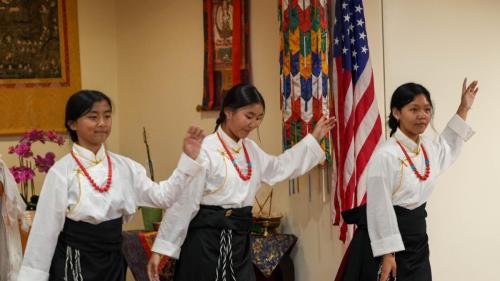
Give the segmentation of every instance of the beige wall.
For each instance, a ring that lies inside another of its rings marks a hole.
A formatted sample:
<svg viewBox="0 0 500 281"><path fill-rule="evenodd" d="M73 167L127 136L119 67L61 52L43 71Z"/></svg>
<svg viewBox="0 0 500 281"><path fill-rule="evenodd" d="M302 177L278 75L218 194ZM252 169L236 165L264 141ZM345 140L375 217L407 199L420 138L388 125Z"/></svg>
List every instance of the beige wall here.
<svg viewBox="0 0 500 281"><path fill-rule="evenodd" d="M434 126L440 131L457 106L461 78L466 75L480 80L481 91L478 103L471 113L470 122L479 132L466 146L460 160L442 178L428 208L433 270L436 280L466 280L476 276L495 281L493 270L496 261L492 249L499 250L500 224L495 219L494 200L500 196L493 177L498 167L494 157L500 153L491 140L498 136L497 129L487 125L499 123L494 112L499 87L493 76L494 68L500 61L500 52L494 47L500 45L500 39L496 29L500 23L495 14L500 5L495 0L463 1L404 1L388 0L384 1L365 1L365 11L377 97L382 114L386 115L383 108L395 86L411 79L422 83L431 90L437 111ZM198 124L210 133L213 129L215 115L211 113L197 113L194 108L201 102L203 55L202 0L177 1L78 0L82 82L83 87L99 89L112 97L115 106L114 127L108 145L112 150L131 157L144 164L146 160L144 145L142 141L142 127L147 126L157 178L164 179L174 169L178 158L185 129L191 124ZM321 280L332 280L343 252L343 246L338 240L338 228L331 225L329 198L323 203L319 183L319 172L316 168L312 173L312 197L310 202L307 191L308 176L301 177L301 193L289 196L287 183L277 184L274 195L273 210L285 214L283 232L296 234L300 239L292 254L298 281ZM279 106L279 85L277 4L275 0L251 0L251 45L254 82L266 99L267 110L265 120L260 129L261 146L269 153L278 154L281 150L281 126ZM0 151L9 163L13 164L15 160L6 154L7 146L13 144L13 139L1 138ZM126 228L141 228L141 217L137 216ZM266 196L270 187L264 186L258 197ZM57 151L59 155L67 151L66 147ZM479 153L486 154L479 160Z"/></svg>
<svg viewBox="0 0 500 281"><path fill-rule="evenodd" d="M119 117L120 112L117 75L118 71L117 51L116 9L114 0L101 1L99 0L86 0L78 2L80 48L80 52L82 83L82 89L93 89L100 90L111 98L114 108L113 128L112 133L107 142L107 146L112 150L119 150L120 140L119 135L121 121Z"/></svg>

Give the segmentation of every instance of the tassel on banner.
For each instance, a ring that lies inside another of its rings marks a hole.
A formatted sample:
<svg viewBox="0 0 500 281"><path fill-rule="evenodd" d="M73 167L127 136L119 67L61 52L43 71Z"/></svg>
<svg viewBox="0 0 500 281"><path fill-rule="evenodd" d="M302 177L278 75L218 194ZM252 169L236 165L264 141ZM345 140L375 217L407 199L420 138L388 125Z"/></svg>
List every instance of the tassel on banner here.
<svg viewBox="0 0 500 281"><path fill-rule="evenodd" d="M331 179L332 181L331 176L332 176L331 169L332 169L331 165L327 165L326 167L327 177L326 175L327 190L327 194L331 195Z"/></svg>
<svg viewBox="0 0 500 281"><path fill-rule="evenodd" d="M326 164L327 166L327 176L328 174L327 180L327 184L328 194L330 195L332 191L333 169L333 165L331 164L332 163L335 163L335 156L332 149L331 158L331 162ZM328 132L329 137L328 139L329 147L332 148L332 141L331 132Z"/></svg>
<svg viewBox="0 0 500 281"><path fill-rule="evenodd" d="M322 202L325 203L326 201L326 177L325 166L322 165L321 168L321 178L322 196Z"/></svg>
<svg viewBox="0 0 500 281"><path fill-rule="evenodd" d="M308 175L308 188L309 202L313 201L312 200L312 196L311 183L311 172L309 172Z"/></svg>
<svg viewBox="0 0 500 281"><path fill-rule="evenodd" d="M295 179L297 182L297 193L300 193L300 177L298 177Z"/></svg>

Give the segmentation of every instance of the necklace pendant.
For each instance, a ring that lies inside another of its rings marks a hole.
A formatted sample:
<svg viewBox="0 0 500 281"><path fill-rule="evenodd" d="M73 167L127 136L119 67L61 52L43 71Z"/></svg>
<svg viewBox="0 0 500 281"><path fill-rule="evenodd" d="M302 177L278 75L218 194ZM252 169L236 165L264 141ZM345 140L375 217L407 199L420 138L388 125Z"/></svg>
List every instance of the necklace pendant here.
<svg viewBox="0 0 500 281"><path fill-rule="evenodd" d="M410 167L416 176L419 180L424 181L428 179L430 175L430 161L428 158L427 152L422 144L420 144L421 149L423 153L425 166L425 173L424 175L420 174L416 168L415 164L414 164L403 145L401 144L399 140L395 140L400 147L407 160Z"/></svg>
<svg viewBox="0 0 500 281"><path fill-rule="evenodd" d="M232 163L239 176L242 180L247 181L251 178L252 172L252 167L249 155L245 145L243 141L242 142L242 146L247 164L247 173L245 176L242 172L241 169L237 163L236 163L235 159L231 153L231 152L223 140L218 131L217 133L216 133L225 151Z"/></svg>
<svg viewBox="0 0 500 281"><path fill-rule="evenodd" d="M101 193L106 192L108 191L111 185L112 181L112 163L108 153L106 153L106 156L108 164L108 174L106 182L107 183L103 186L98 186L92 178L85 167L83 165L78 159L73 151L71 151L71 154L78 166L80 171L81 171L95 190Z"/></svg>

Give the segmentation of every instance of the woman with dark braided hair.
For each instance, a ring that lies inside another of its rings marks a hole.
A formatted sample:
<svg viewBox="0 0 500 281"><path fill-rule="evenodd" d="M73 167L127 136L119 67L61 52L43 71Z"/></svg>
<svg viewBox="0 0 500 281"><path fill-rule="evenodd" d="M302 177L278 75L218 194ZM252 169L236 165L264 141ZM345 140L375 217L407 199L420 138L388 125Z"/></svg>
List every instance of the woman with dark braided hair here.
<svg viewBox="0 0 500 281"><path fill-rule="evenodd" d="M152 250L154 253L148 265L148 273L151 280L158 280L157 270L160 259L160 254L177 259L174 281L254 281L255 277L251 261L249 229L252 223L251 210L255 195L263 182L272 185L289 178L302 175L325 159L325 153L318 142L334 127L335 118L325 117L320 119L311 134L279 156L272 156L262 151L255 142L247 138L252 131L260 126L264 116L265 108L264 99L254 86L246 84L239 84L230 89L224 98L219 117L216 122L215 132L204 139L198 162L202 164L204 172L191 181L188 187L184 188L179 200L167 212Z"/></svg>
<svg viewBox="0 0 500 281"><path fill-rule="evenodd" d="M429 91L417 83L406 83L397 88L391 99L389 120L390 134L391 138L379 147L370 161L367 173L367 205L342 213L345 222L357 224L357 228L346 256L335 280L352 281L382 281L391 280L406 281L428 281L432 280L426 224L426 203L432 193L438 176L456 160L464 142L472 136L474 131L464 122L478 92L477 80L468 85L464 79L462 90L461 102L456 113L451 119L436 141L422 136L431 121L433 114L433 107Z"/></svg>

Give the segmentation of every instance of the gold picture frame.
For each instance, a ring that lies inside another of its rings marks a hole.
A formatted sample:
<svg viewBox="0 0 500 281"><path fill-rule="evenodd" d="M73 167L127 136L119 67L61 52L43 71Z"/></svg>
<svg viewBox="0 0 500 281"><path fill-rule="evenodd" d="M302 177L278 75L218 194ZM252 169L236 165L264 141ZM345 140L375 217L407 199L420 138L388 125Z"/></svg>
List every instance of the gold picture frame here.
<svg viewBox="0 0 500 281"><path fill-rule="evenodd" d="M78 35L77 0L42 0L20 1L12 0L0 2L0 109L2 113L0 117L0 135L18 135L35 128L65 132L64 122L65 104L70 95L81 89L80 64Z"/></svg>

